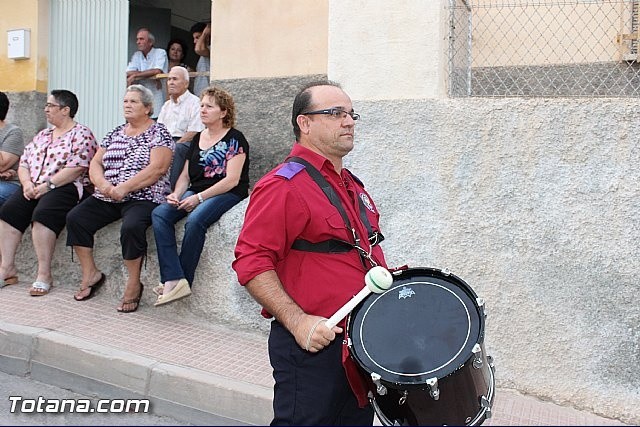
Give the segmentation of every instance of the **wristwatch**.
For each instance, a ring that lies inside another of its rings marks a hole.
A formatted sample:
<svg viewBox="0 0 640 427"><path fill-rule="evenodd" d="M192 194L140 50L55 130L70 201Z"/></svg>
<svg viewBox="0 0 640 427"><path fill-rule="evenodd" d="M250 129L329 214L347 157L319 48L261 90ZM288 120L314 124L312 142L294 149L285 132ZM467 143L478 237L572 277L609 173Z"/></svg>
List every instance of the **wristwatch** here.
<svg viewBox="0 0 640 427"><path fill-rule="evenodd" d="M50 190L54 190L56 187L56 185L49 180L46 181L47 186L49 189Z"/></svg>

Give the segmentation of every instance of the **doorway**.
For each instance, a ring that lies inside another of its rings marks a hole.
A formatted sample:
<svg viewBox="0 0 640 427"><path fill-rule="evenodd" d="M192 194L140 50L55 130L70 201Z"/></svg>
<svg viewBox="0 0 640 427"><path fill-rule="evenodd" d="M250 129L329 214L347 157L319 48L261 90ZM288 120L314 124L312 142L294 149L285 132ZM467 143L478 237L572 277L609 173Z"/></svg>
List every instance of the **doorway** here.
<svg viewBox="0 0 640 427"><path fill-rule="evenodd" d="M187 54L183 61L195 71L198 56L195 54L193 41L190 29L192 25L198 22L211 22L211 0L130 0L129 21L128 58L136 51L135 39L137 30L142 27L149 28L156 38L155 48L166 49L169 40L177 38L185 42L187 49Z"/></svg>

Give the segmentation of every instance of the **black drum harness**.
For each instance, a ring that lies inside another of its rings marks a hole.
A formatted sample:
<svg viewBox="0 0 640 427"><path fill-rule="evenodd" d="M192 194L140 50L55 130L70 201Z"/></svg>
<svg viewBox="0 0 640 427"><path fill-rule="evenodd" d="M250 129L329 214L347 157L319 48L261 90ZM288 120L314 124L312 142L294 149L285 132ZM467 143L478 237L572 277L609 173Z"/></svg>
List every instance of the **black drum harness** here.
<svg viewBox="0 0 640 427"><path fill-rule="evenodd" d="M299 157L292 157L286 160L286 163L297 163L303 166L309 175L321 189L328 199L331 204L338 210L346 226L352 233L355 242L353 243L339 239L329 239L321 242L313 243L303 239L296 239L292 245L292 249L303 251L321 253L345 253L354 249L357 250L364 267L367 269L366 260L370 263L372 267L378 265L371 255L372 249L384 240L384 236L379 231L374 231L367 217L366 208L360 197L358 197L360 219L365 226L368 232L368 239L371 249L367 251L360 246L360 238L355 229L351 224L339 197L331 186L318 170L307 161ZM358 179L349 172L356 181Z"/></svg>

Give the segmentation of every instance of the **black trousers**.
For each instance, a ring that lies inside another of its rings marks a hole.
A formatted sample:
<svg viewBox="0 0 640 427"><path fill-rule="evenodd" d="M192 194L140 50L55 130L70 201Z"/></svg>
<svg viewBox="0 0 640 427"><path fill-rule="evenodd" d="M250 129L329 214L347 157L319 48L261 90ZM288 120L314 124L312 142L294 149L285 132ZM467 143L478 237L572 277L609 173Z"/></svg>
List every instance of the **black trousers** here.
<svg viewBox="0 0 640 427"><path fill-rule="evenodd" d="M0 210L0 219L19 231L23 234L32 222L39 222L54 232L58 236L65 227L66 217L67 213L78 204L78 193L76 188L71 182L48 192L38 199L28 200L24 198L22 189L17 190L2 206Z"/></svg>
<svg viewBox="0 0 640 427"><path fill-rule="evenodd" d="M349 385L341 361L343 335L338 336L329 346L317 353L310 353L299 347L292 334L276 321L272 321L269 339L269 353L275 381L274 394L274 418L271 425L373 425L373 410L369 404L364 408L359 408L355 397Z"/></svg>
<svg viewBox="0 0 640 427"><path fill-rule="evenodd" d="M158 204L145 200L131 200L120 203L106 202L90 196L69 212L67 216L67 246L94 247L94 236L97 231L105 226L122 218L122 223L120 231L120 237L123 260L133 260L139 258L146 254L147 246L146 231L151 224L151 213Z"/></svg>

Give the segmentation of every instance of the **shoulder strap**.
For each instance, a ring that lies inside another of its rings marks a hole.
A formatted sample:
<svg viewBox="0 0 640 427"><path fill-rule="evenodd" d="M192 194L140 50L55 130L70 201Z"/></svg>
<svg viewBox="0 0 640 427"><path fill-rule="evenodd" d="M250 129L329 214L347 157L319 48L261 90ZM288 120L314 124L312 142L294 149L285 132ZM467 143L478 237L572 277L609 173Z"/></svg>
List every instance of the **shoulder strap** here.
<svg viewBox="0 0 640 427"><path fill-rule="evenodd" d="M292 249L311 252L330 253L342 253L347 252L353 249L357 249L364 266L365 264L364 254L367 254L360 246L360 240L351 224L344 208L336 192L318 170L307 161L299 157L294 156L286 160L285 164L300 165L293 168L295 171L294 175L304 169L314 181L319 186L330 202L339 212L348 229L352 232L356 244L336 239L332 239L325 241L316 243L312 243L302 239L298 239L293 243ZM364 202L358 196L360 218L367 229L369 243L374 246L380 243L384 238L381 233L373 232L371 225L367 217Z"/></svg>
<svg viewBox="0 0 640 427"><path fill-rule="evenodd" d="M303 165L309 175L316 183L319 186L330 202L339 212L348 229L352 231L352 227L345 210L338 196L331 186L317 169L307 161L299 157L292 157L287 160L287 163L298 163Z"/></svg>

